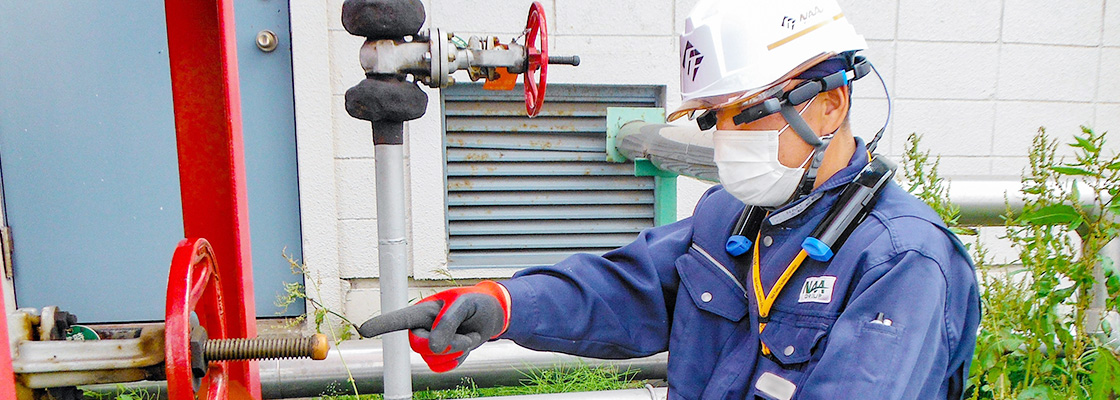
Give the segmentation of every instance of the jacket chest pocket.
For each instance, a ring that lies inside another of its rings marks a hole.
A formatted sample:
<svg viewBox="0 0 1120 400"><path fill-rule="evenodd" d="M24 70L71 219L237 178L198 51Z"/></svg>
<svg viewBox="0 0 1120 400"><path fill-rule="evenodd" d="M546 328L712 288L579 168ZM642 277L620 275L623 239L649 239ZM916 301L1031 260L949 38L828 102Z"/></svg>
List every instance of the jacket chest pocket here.
<svg viewBox="0 0 1120 400"><path fill-rule="evenodd" d="M770 356L760 356L751 383L752 398L774 400L787 400L793 398L804 380L823 352L823 343L832 323L828 318L802 316L780 313L771 315L771 320L760 335L760 341L770 349Z"/></svg>
<svg viewBox="0 0 1120 400"><path fill-rule="evenodd" d="M692 250L687 254L678 258L676 265L681 281L693 305L697 308L706 312L717 315L732 322L739 322L747 314L749 305L746 295L746 291L725 266L707 256L700 250L694 246Z"/></svg>
<svg viewBox="0 0 1120 400"><path fill-rule="evenodd" d="M746 387L742 381L739 385L731 385L733 381L746 380L746 376L733 376L744 370L741 363L732 375L716 369L728 350L733 350L750 340L757 340L748 326L749 305L744 291L716 265L703 258L693 250L675 260L680 280L680 288L677 292L670 331L668 377L675 387L676 393L680 398L695 399L705 398L708 391L723 392L732 387ZM749 346L752 352L757 351L757 346ZM741 399L745 392L740 392L737 397Z"/></svg>

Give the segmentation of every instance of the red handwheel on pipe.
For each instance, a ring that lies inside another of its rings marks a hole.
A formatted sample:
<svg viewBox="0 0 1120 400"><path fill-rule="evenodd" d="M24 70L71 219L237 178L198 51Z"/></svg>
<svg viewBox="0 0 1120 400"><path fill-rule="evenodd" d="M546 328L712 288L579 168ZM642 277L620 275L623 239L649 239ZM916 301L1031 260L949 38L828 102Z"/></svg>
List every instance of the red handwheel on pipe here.
<svg viewBox="0 0 1120 400"><path fill-rule="evenodd" d="M213 249L205 239L183 239L176 248L170 268L166 300L165 349L165 358L169 400L195 400L198 388L205 388L206 396L201 398L212 400L224 400L230 398L230 385L226 362L215 362L208 367L202 380L197 379L193 370L191 337L192 332L191 313L197 314L199 325L213 338L225 338L227 333L225 306L221 293L221 282L219 278ZM193 359L197 359L199 354L194 354Z"/></svg>
<svg viewBox="0 0 1120 400"><path fill-rule="evenodd" d="M227 304L222 295L222 284L213 249L206 239L197 238L180 241L173 257L168 282L165 333L165 361L169 400L257 400L243 384L231 378L230 362L267 359L300 358L325 359L330 347L325 335L319 334L308 337L232 338L233 330L226 312L237 304Z"/></svg>
<svg viewBox="0 0 1120 400"><path fill-rule="evenodd" d="M538 115L543 105L546 87L548 64L548 35L544 9L540 2L534 2L530 8L526 28L526 47L527 57L526 70L524 74L524 83L526 110L529 117L534 117Z"/></svg>

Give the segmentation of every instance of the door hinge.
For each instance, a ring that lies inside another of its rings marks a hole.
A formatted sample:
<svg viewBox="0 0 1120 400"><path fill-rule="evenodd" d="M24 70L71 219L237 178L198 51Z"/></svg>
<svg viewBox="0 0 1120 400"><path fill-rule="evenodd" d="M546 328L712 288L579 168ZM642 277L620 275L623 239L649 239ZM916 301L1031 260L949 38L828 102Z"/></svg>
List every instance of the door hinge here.
<svg viewBox="0 0 1120 400"><path fill-rule="evenodd" d="M7 279L11 280L13 277L13 242L11 230L10 226L0 227L0 248L2 248L4 275Z"/></svg>

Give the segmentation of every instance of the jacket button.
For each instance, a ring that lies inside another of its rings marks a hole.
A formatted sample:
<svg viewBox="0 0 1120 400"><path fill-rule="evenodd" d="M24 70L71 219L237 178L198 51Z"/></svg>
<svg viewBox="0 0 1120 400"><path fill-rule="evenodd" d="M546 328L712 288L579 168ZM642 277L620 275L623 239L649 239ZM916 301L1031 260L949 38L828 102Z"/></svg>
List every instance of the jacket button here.
<svg viewBox="0 0 1120 400"><path fill-rule="evenodd" d="M784 350L783 352L785 356L790 356L795 352L795 348L792 346L787 346Z"/></svg>
<svg viewBox="0 0 1120 400"><path fill-rule="evenodd" d="M701 294L701 300L706 303L711 301L713 297L711 293L709 292L705 292Z"/></svg>
<svg viewBox="0 0 1120 400"><path fill-rule="evenodd" d="M773 244L773 240L771 236L765 236L762 240L763 245L767 247L771 246Z"/></svg>

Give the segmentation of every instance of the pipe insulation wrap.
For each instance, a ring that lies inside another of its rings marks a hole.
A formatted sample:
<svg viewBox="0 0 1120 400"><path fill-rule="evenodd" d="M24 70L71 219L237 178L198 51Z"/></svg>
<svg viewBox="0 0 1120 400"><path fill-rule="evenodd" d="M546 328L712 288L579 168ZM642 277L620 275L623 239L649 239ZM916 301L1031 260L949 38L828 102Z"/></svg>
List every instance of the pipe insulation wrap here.
<svg viewBox="0 0 1120 400"><path fill-rule="evenodd" d="M620 129L616 141L617 150L628 159L644 158L660 169L711 182L718 182L718 175L714 159L712 136L713 131L700 131L696 126L682 126L666 124L649 124L638 120L623 125Z"/></svg>

